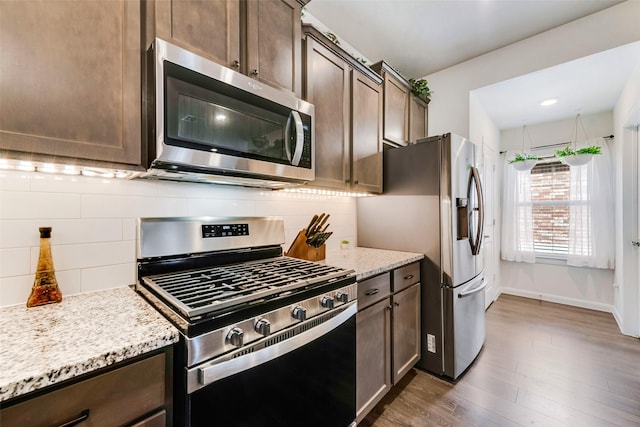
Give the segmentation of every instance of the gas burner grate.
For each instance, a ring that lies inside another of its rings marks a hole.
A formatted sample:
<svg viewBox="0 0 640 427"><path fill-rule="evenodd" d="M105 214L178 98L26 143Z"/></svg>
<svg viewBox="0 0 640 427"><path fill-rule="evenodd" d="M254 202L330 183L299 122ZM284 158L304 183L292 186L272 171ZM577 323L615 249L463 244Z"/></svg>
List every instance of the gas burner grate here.
<svg viewBox="0 0 640 427"><path fill-rule="evenodd" d="M223 309L227 307L281 294L318 283L325 283L331 280L348 276L353 271L288 257L279 257L272 259L211 267L143 277L144 283L153 289L183 313L186 317L191 318Z"/></svg>

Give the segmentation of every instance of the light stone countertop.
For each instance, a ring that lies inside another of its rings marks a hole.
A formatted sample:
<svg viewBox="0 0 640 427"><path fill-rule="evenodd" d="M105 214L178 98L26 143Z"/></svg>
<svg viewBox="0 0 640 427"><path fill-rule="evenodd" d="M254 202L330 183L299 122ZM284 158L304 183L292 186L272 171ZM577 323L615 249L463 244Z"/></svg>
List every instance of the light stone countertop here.
<svg viewBox="0 0 640 427"><path fill-rule="evenodd" d="M425 255L418 253L404 252L378 249L358 247L328 251L327 250L325 264L353 270L356 272L356 280L360 281L365 279L423 259Z"/></svg>
<svg viewBox="0 0 640 427"><path fill-rule="evenodd" d="M65 297L61 303L31 308L21 305L0 308L0 402L31 392L172 344L178 341L179 333L160 313L127 286L108 290ZM356 247L331 251L326 254L326 264L354 270L358 281L421 260L424 254Z"/></svg>
<svg viewBox="0 0 640 427"><path fill-rule="evenodd" d="M102 291L64 297L62 302L31 308L21 305L0 308L0 402L125 360L178 342L179 332L158 312L129 287L122 287Z"/></svg>

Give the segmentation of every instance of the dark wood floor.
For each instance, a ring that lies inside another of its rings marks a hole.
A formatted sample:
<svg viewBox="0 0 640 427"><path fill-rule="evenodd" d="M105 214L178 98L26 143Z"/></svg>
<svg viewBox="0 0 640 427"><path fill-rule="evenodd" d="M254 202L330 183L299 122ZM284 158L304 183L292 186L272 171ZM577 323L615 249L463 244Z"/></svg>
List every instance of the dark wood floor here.
<svg viewBox="0 0 640 427"><path fill-rule="evenodd" d="M640 340L621 334L611 314L502 294L489 308L486 315L487 333L485 346L472 366L454 385L416 369L410 371L370 413L360 426L529 426L640 426Z"/></svg>

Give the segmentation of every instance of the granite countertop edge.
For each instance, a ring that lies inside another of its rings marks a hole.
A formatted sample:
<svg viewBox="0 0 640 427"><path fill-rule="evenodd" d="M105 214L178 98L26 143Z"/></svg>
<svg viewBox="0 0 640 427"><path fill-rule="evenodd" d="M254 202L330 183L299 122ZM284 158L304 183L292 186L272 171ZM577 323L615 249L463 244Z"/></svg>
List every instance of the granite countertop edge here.
<svg viewBox="0 0 640 427"><path fill-rule="evenodd" d="M0 308L0 341L15 343L11 346L3 346L0 350L0 403L28 394L33 392L174 344L179 340L179 331L128 286L100 291L68 296L61 303L26 309L23 305Z"/></svg>
<svg viewBox="0 0 640 427"><path fill-rule="evenodd" d="M356 280L361 281L395 269L424 259L424 254L373 248L357 247L353 248L335 250L327 252L325 262L329 265L354 270L356 274Z"/></svg>

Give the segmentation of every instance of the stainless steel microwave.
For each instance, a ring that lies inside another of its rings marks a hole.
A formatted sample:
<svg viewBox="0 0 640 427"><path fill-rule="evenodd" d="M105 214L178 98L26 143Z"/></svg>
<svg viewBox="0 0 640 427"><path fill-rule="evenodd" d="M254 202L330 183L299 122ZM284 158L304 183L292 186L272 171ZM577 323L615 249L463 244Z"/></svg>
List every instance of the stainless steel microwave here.
<svg viewBox="0 0 640 427"><path fill-rule="evenodd" d="M187 181L233 184L275 188L304 183L314 179L314 105L296 98L293 94L276 89L163 40L157 38L147 52L145 102L147 106L148 152L148 170L140 177Z"/></svg>

